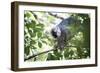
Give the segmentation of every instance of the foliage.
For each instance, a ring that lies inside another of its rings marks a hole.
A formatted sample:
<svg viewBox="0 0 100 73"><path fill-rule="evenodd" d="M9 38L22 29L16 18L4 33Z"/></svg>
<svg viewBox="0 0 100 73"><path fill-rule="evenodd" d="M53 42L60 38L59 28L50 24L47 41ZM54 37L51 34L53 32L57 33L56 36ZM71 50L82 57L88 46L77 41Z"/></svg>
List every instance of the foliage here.
<svg viewBox="0 0 100 73"><path fill-rule="evenodd" d="M61 19L55 16L49 14L49 12L43 12L27 11L28 10L24 11L24 58L26 58L32 55L34 55L40 53L44 51L51 50L49 49L55 48L56 42L54 38L52 37L50 32L51 28L57 24L61 21ZM56 60L61 60L78 59L89 58L90 56L90 19L89 14L84 14L68 13L56 13L52 12L50 13L55 14L59 16L60 17L68 17L70 16L80 20L80 22L81 23L77 22L74 24L73 24L69 27L68 27L70 30L73 37L69 40L68 39L68 44L67 44L63 51L62 51L58 49L56 49L56 50L45 53L32 58L32 59L27 60L30 61L39 61ZM69 47L67 47L67 46L68 45L73 45Z"/></svg>

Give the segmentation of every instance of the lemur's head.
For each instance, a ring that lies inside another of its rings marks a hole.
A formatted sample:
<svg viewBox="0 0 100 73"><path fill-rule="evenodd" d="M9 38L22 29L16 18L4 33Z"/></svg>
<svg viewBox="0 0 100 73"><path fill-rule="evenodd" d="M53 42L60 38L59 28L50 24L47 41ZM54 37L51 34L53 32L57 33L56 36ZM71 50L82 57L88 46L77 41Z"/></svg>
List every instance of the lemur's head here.
<svg viewBox="0 0 100 73"><path fill-rule="evenodd" d="M55 27L51 30L52 37L53 36L55 38L62 36L61 35L61 29L57 26Z"/></svg>

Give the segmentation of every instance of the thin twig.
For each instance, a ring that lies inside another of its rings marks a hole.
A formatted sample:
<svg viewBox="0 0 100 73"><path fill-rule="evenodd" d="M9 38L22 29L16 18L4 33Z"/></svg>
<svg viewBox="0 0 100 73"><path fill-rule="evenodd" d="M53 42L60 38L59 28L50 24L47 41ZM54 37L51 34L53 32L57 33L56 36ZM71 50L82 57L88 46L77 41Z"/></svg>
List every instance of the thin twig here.
<svg viewBox="0 0 100 73"><path fill-rule="evenodd" d="M34 54L32 55L27 58L24 59L24 61L28 60L39 55L46 53L50 51L53 51L57 49L54 49L56 48L45 51L41 52L42 53Z"/></svg>
<svg viewBox="0 0 100 73"><path fill-rule="evenodd" d="M53 14L49 12L47 13L52 16L53 16L62 20L64 19L64 18L57 15L58 14Z"/></svg>

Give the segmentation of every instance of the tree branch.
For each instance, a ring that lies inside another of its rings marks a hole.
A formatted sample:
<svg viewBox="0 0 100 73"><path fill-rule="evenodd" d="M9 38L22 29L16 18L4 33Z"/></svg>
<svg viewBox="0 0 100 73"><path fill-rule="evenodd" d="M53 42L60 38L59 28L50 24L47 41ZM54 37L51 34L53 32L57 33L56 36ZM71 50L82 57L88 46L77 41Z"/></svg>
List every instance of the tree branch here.
<svg viewBox="0 0 100 73"><path fill-rule="evenodd" d="M62 20L64 19L64 18L57 15L58 14L53 14L49 12L47 13L52 16L53 16Z"/></svg>
<svg viewBox="0 0 100 73"><path fill-rule="evenodd" d="M34 54L24 59L24 61L28 60L39 55L52 51L56 50L56 48L55 48L53 49L52 49L45 51L42 52L37 54Z"/></svg>
<svg viewBox="0 0 100 73"><path fill-rule="evenodd" d="M34 54L24 59L24 61L28 60L39 55L50 52L51 51L57 50L57 48L55 48L45 51L42 52L37 54ZM78 47L76 46L65 46L68 47Z"/></svg>

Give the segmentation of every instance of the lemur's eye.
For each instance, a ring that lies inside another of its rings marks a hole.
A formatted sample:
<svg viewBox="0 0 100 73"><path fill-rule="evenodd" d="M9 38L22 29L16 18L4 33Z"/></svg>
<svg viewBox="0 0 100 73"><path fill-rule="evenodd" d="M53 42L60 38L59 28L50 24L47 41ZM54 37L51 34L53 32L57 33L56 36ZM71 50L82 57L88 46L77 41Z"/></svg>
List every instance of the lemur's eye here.
<svg viewBox="0 0 100 73"><path fill-rule="evenodd" d="M52 29L51 33L54 38L57 38L57 32L54 31L54 29Z"/></svg>

